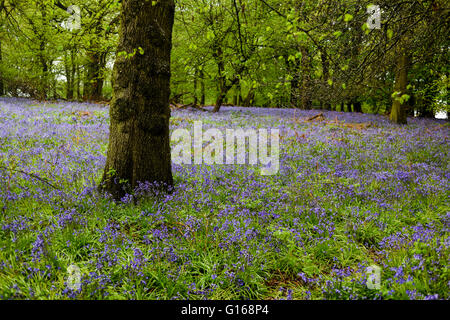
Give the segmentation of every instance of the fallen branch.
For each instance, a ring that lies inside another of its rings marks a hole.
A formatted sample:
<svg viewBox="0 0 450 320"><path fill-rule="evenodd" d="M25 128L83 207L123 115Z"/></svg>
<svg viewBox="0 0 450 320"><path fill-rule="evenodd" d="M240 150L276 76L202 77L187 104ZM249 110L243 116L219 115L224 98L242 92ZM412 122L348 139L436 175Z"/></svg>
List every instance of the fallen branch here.
<svg viewBox="0 0 450 320"><path fill-rule="evenodd" d="M31 173L26 172L21 170L15 169L11 169L4 166L0 166L0 168L5 169L5 170L20 173L36 179L55 189L59 191L63 191L61 189L57 187L52 184L47 180L38 176L38 175Z"/></svg>
<svg viewBox="0 0 450 320"><path fill-rule="evenodd" d="M323 121L325 118L323 114L324 113L321 113L319 114L309 118L306 120L307 122L316 121Z"/></svg>

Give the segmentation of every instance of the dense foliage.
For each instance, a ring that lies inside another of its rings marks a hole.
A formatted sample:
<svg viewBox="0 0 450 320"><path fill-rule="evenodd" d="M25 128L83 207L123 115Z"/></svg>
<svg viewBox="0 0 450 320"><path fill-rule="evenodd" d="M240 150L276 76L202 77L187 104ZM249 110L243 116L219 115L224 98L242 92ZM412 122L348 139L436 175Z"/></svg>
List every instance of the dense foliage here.
<svg viewBox="0 0 450 320"><path fill-rule="evenodd" d="M373 4L369 1L225 0L178 0L172 50L172 98L173 103L215 104L218 111L221 105L296 107L304 109L316 107L332 110L378 113L388 113L396 99L400 101L407 115L431 116L438 111L448 111L449 59L448 47L449 11L445 1L438 0L418 1L378 1L380 24L377 28L377 14L367 9ZM0 72L0 94L46 99L107 100L111 98L111 70L116 53L120 6L118 0L75 0L69 1L31 0L1 0L0 5ZM408 80L401 89L394 86L402 55L408 58L406 69ZM69 25L79 18L80 26Z"/></svg>

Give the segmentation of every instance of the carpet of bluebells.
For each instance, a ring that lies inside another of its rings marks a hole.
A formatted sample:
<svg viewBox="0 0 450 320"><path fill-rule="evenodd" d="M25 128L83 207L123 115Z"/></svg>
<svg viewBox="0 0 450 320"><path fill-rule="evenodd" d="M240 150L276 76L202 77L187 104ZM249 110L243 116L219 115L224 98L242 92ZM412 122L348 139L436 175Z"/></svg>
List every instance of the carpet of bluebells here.
<svg viewBox="0 0 450 320"><path fill-rule="evenodd" d="M117 203L96 191L106 159L109 125L108 107L103 105L62 102L40 102L24 99L1 98L0 103L0 299L372 299L450 299L449 256L450 199L449 123L442 120L409 119L408 126L392 125L385 116L351 113L323 112L324 118L305 121L319 111L225 107L217 114L192 110L172 111L171 129L192 127L195 120L202 120L204 128L280 128L280 172L275 176L262 176L257 165L173 165L175 185L171 194L156 193L147 182L142 184L132 193ZM368 266L381 267L381 288L369 288ZM73 264L81 270L81 287L68 286L68 269Z"/></svg>

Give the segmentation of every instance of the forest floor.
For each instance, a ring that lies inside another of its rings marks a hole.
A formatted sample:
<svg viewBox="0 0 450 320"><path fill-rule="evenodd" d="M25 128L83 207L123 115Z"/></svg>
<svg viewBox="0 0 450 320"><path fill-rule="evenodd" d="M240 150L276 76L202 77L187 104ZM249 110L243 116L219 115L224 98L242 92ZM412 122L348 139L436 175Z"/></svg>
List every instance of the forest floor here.
<svg viewBox="0 0 450 320"><path fill-rule="evenodd" d="M171 195L155 194L139 198L135 193L116 203L95 192L105 163L108 138L108 108L92 104L72 103L41 103L24 99L1 98L0 104L0 299L381 299L449 299L450 274L448 261L450 254L450 193L449 122L436 120L410 119L407 126L392 125L385 116L324 111L321 116L313 119L320 111L224 107L219 113L182 110L172 112L171 129L191 128L194 122L201 119L204 128L263 128L280 130L280 169L277 175L262 176L257 165L173 165L175 188ZM370 277L370 266L377 266L382 280L378 288ZM81 287L76 286L69 265L79 268ZM144 186L137 193L146 191Z"/></svg>

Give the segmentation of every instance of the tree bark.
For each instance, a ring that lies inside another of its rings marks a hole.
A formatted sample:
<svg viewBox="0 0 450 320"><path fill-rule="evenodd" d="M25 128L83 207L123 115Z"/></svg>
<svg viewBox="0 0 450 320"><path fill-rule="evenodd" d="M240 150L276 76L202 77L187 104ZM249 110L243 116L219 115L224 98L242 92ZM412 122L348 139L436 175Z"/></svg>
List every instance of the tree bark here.
<svg viewBox="0 0 450 320"><path fill-rule="evenodd" d="M243 103L243 107L250 107L253 102L253 101L255 97L255 88L252 87L249 91Z"/></svg>
<svg viewBox="0 0 450 320"><path fill-rule="evenodd" d="M47 97L47 93L49 89L48 86L49 79L48 72L48 66L47 61L45 55L45 42L41 39L39 48L40 46L39 58L42 69L41 81L39 93L39 99L45 100ZM43 36L40 37L43 38Z"/></svg>
<svg viewBox="0 0 450 320"><path fill-rule="evenodd" d="M329 62L324 52L321 52L321 59L323 72L322 73L322 80L327 91L325 95L324 99L321 104L322 104L322 109L328 110L332 110L331 104L328 100L328 96L330 93L331 88L330 87L328 83L330 76L329 66ZM322 50L327 50L323 48Z"/></svg>
<svg viewBox="0 0 450 320"><path fill-rule="evenodd" d="M84 99L87 100L98 101L102 99L103 79L102 70L104 66L103 59L104 61L103 55L105 55L95 51L88 54L88 63L86 66L86 78L84 84L84 92L83 90Z"/></svg>
<svg viewBox="0 0 450 320"><path fill-rule="evenodd" d="M76 86L77 100L80 101L82 97L81 94L81 86L80 84L81 80L80 67L78 63L77 62L75 66L76 72Z"/></svg>
<svg viewBox="0 0 450 320"><path fill-rule="evenodd" d="M308 110L312 109L311 90L310 86L311 82L311 61L308 48L305 46L301 46L300 51L301 49L302 57L301 63L302 65L302 79L301 102L301 109Z"/></svg>
<svg viewBox="0 0 450 320"><path fill-rule="evenodd" d="M200 101L200 105L204 106L205 104L206 97L206 93L205 82L203 69L201 70L200 71L200 75L201 83L200 81L201 89L201 94Z"/></svg>
<svg viewBox="0 0 450 320"><path fill-rule="evenodd" d="M220 109L227 94L229 90L228 86L226 84L226 77L224 73L225 69L225 65L223 59L223 51L219 44L216 44L217 48L215 55L216 61L217 61L218 73L218 81L219 93L216 99L215 108L214 106L213 112L218 112Z"/></svg>
<svg viewBox="0 0 450 320"><path fill-rule="evenodd" d="M66 99L69 100L73 100L74 94L75 69L74 60L74 51L72 48L70 51L70 60L68 56L67 57L67 52L65 52L65 57L64 62L65 66L66 82Z"/></svg>
<svg viewBox="0 0 450 320"><path fill-rule="evenodd" d="M198 87L198 71L196 68L194 76L194 89L193 93L194 105L198 105L197 89Z"/></svg>
<svg viewBox="0 0 450 320"><path fill-rule="evenodd" d="M233 97L233 105L236 106L240 106L242 102L241 87L240 80L239 80L235 87L235 93Z"/></svg>
<svg viewBox="0 0 450 320"><path fill-rule="evenodd" d="M219 112L220 109L223 104L223 100L224 101L229 90L228 86L226 86L221 88L218 96L216 100L215 106L213 110L213 112Z"/></svg>
<svg viewBox="0 0 450 320"><path fill-rule="evenodd" d="M363 113L362 112L362 106L361 102L357 100L353 100L352 104L353 106L353 112Z"/></svg>
<svg viewBox="0 0 450 320"><path fill-rule="evenodd" d="M175 5L173 0L160 0L156 2L136 0L124 0L122 4L118 51L132 53L136 48L137 52L133 57L118 56L114 65L113 78L113 98L110 111L111 120L109 144L106 165L104 171L101 188L113 195L114 199L120 199L125 193L129 192L141 182L157 183L161 186L170 187L173 183L171 164L171 155L169 135L169 126L170 110L169 106L170 88L170 57L172 42L172 30L174 19Z"/></svg>
<svg viewBox="0 0 450 320"><path fill-rule="evenodd" d="M401 48L398 57L395 85L394 89L398 96L394 99L391 111L390 118L391 121L398 124L407 124L407 102L398 100L407 92L408 79L409 59L407 52L407 48L405 47Z"/></svg>
<svg viewBox="0 0 450 320"><path fill-rule="evenodd" d="M3 75L0 71L0 96L3 96L5 94L3 78ZM1 38L0 41L0 65L2 62L2 47Z"/></svg>
<svg viewBox="0 0 450 320"><path fill-rule="evenodd" d="M287 73L291 76L290 85L290 91L289 100L290 106L295 108L299 107L300 93L300 63L297 59L293 62L289 60L289 56L288 55L284 55L284 57L287 69Z"/></svg>
<svg viewBox="0 0 450 320"><path fill-rule="evenodd" d="M218 68L218 83L219 93L217 97L213 112L219 112L222 105L230 89L240 81L240 77L242 73L246 68L244 64L240 65L239 69L235 73L232 79L227 79L227 78L224 72L225 70L225 63L223 59L223 51L219 44L215 44L217 49L214 55L214 57L216 60Z"/></svg>
<svg viewBox="0 0 450 320"><path fill-rule="evenodd" d="M300 94L299 91L300 81L300 77L297 70L297 72L292 76L292 80L290 82L291 89L290 90L290 102L291 106L297 108L299 105L299 98Z"/></svg>

